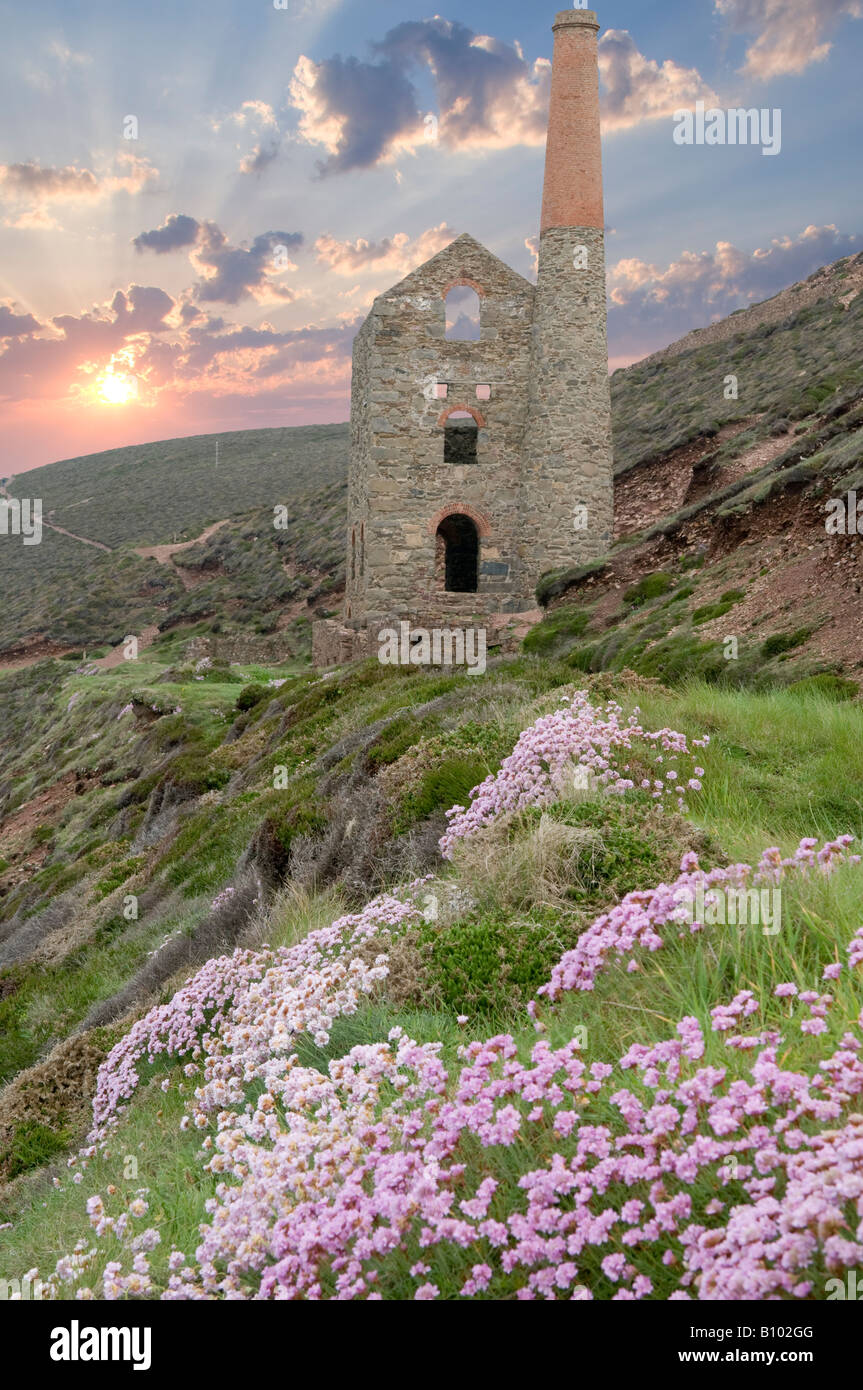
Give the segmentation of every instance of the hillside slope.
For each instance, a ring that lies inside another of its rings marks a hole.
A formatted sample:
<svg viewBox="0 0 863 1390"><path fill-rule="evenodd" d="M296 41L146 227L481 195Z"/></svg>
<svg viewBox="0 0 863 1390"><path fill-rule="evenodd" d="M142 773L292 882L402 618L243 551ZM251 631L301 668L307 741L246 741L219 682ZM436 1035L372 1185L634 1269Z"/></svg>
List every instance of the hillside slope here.
<svg viewBox="0 0 863 1390"><path fill-rule="evenodd" d="M861 572L852 546L824 547L824 498L855 487L860 472L863 381L863 253L823 268L806 282L692 335L612 377L617 548L612 584L629 586L683 553L721 559L747 542L751 571L772 570L761 602L742 615L744 635L759 626L762 613L782 612L789 594L792 617L805 592L819 596L818 611L793 624L792 631L812 624L822 635L806 653L810 669L845 669L860 632L844 643L837 614L859 605ZM280 632L300 620L282 654L301 654L309 646L302 627L316 614L335 610L343 587L343 534L348 425L250 431L169 441L60 462L11 480L11 495L41 495L50 524L113 549L108 556L47 528L40 547L0 546L0 583L9 600L0 619L0 654L5 665L119 642L127 632L217 621L222 630ZM193 540L220 524L216 535L160 562L144 553ZM540 594L557 597L582 578L577 572L542 583ZM287 507L287 530L273 529L275 507ZM704 575L702 608L715 597ZM718 571L716 597L732 587Z"/></svg>
<svg viewBox="0 0 863 1390"><path fill-rule="evenodd" d="M616 542L606 557L588 566L542 577L538 592L541 600L556 610L556 635L535 638L582 670L632 668L664 679L687 672L730 683L785 682L807 676L855 680L863 667L863 566L857 532L826 526L840 500L845 511L863 480L863 262L859 255L818 272L818 296L790 317L777 316L803 296L787 290L771 315L747 332L757 307L705 331L695 346L638 364L614 377ZM744 328L733 336L724 330L739 322Z"/></svg>
<svg viewBox="0 0 863 1390"><path fill-rule="evenodd" d="M39 570L14 570L20 668L0 676L0 1263L12 1279L37 1270L48 1298L819 1299L863 1259L860 859L863 772L857 538L824 531L824 499L854 484L861 466L863 297L849 297L841 262L801 314L615 374L619 535L608 557L539 584L548 612L515 656L491 651L485 673L364 663L322 674L308 669L308 619L338 601L345 480L296 479L286 530L275 529L269 496L220 518L189 496L188 537L146 534L143 480L136 480L138 519L110 554L50 531ZM47 646L115 639L150 625L137 659L37 659ZM737 401L721 394L729 371L740 378Z"/></svg>
<svg viewBox="0 0 863 1390"><path fill-rule="evenodd" d="M0 1252L10 1275L37 1269L50 1297L286 1297L480 1298L733 1296L742 1278L753 1296L823 1297L826 1280L858 1259L855 1241L833 1242L812 1225L790 1281L780 1245L760 1261L741 1258L735 1232L759 1200L762 1178L803 1182L807 1156L828 1128L838 1164L854 1174L854 1106L859 1110L859 865L842 836L863 832L861 707L811 693L731 694L700 685L676 692L636 677L592 677L580 696L559 664L534 657L500 660L483 677L366 665L334 675L184 667L164 638L131 678L127 666L89 678L35 667L21 701L19 753L5 768L19 789L4 818L3 852L12 853L0 940L0 1017L6 1085L0 1093ZM741 861L760 866L761 883L783 885L784 904L731 928L683 929L669 885L736 885ZM543 1172L548 1231L567 1234L568 1188L553 1185L561 1163L579 1163L593 1235L568 1248L522 1243L535 1198L521 1176ZM641 1113L686 1130L635 1169ZM812 1091L815 1145L781 1140L803 1088ZM374 1250L341 1221L362 1178ZM605 1180L596 1141L606 1134L624 1196ZM689 1087L703 1088L704 1112L693 1131L686 1099ZM852 1221L854 1196L830 1190L841 1223ZM662 1108L653 1108L658 1075L675 1056ZM728 1137L728 1115L746 1093L748 1110ZM770 1091L778 1040L785 1069ZM451 1192L465 1226L447 1223ZM43 740L51 763L31 756Z"/></svg>

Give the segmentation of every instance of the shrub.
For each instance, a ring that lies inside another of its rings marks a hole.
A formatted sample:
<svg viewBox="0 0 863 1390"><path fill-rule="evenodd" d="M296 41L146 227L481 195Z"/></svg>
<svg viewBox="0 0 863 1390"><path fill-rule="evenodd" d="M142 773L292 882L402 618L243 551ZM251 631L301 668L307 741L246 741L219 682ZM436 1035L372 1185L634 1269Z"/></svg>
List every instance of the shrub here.
<svg viewBox="0 0 863 1390"><path fill-rule="evenodd" d="M588 624L590 614L583 609L570 607L564 607L557 610L541 623L536 626L528 633L523 642L523 648L526 652L539 653L547 652L556 645L558 639L569 637L581 637Z"/></svg>
<svg viewBox="0 0 863 1390"><path fill-rule="evenodd" d="M623 596L625 602L634 606L638 606L666 593L674 586L675 580L670 574L662 571L657 571L641 579L639 583L626 590Z"/></svg>
<svg viewBox="0 0 863 1390"><path fill-rule="evenodd" d="M599 644L588 644L574 649L566 658L566 664L573 669L586 673L592 671L594 656L599 649Z"/></svg>
<svg viewBox="0 0 863 1390"><path fill-rule="evenodd" d="M468 884L478 910L524 912L553 907L565 913L593 910L636 889L645 881L674 874L684 852L696 845L702 850L706 841L682 818L667 810L658 810L642 792L630 793L626 798L593 794L569 796L544 808L532 807L484 828L478 835L459 842L456 858L461 880Z"/></svg>
<svg viewBox="0 0 863 1390"><path fill-rule="evenodd" d="M9 1181L34 1168L43 1166L59 1153L68 1148L71 1138L69 1130L56 1130L31 1118L18 1124L7 1146L0 1150L0 1169Z"/></svg>
<svg viewBox="0 0 863 1390"><path fill-rule="evenodd" d="M423 774L403 800L398 810L394 826L395 833L400 833L438 811L444 811L455 804L466 801L472 789L484 780L489 771L488 761L478 753L454 753L441 758Z"/></svg>
<svg viewBox="0 0 863 1390"><path fill-rule="evenodd" d="M411 933L422 960L420 995L416 1002L423 1005L436 1004L456 1014L502 1015L526 1003L547 977L568 943L574 943L575 933L563 925L555 912L542 912L518 919L504 914L487 916L441 929L429 924Z"/></svg>
<svg viewBox="0 0 863 1390"><path fill-rule="evenodd" d="M695 592L695 586L691 584L685 584L672 594L664 606L672 605L689 597Z"/></svg>
<svg viewBox="0 0 863 1390"><path fill-rule="evenodd" d="M213 765L208 759L207 755L196 752L188 752L181 755L170 762L163 779L165 783L169 782L188 796L196 797L208 791L222 789L230 779L231 773L227 768Z"/></svg>
<svg viewBox="0 0 863 1390"><path fill-rule="evenodd" d="M270 692L268 688L259 683L252 683L245 686L238 696L235 707L238 712L244 712L259 704Z"/></svg>
<svg viewBox="0 0 863 1390"><path fill-rule="evenodd" d="M108 896L140 870L146 861L146 857L142 855L122 860L112 866L108 874L94 887L94 894L98 900Z"/></svg>
<svg viewBox="0 0 863 1390"><path fill-rule="evenodd" d="M793 650L803 644L811 634L812 628L804 627L789 633L772 635L761 645L761 653L763 657L768 658Z"/></svg>
<svg viewBox="0 0 863 1390"><path fill-rule="evenodd" d="M853 700L859 694L859 686L853 681L832 673L822 672L794 682L790 685L789 689L802 694L814 693L819 694L830 700L837 701Z"/></svg>
<svg viewBox="0 0 863 1390"><path fill-rule="evenodd" d="M153 747L159 750L166 750L183 744L188 749L203 742L203 737L200 731L190 726L182 714L166 715L156 723L149 736Z"/></svg>
<svg viewBox="0 0 863 1390"><path fill-rule="evenodd" d="M694 610L692 616L692 623L697 626L723 616L733 606L731 602L718 602L702 606Z"/></svg>

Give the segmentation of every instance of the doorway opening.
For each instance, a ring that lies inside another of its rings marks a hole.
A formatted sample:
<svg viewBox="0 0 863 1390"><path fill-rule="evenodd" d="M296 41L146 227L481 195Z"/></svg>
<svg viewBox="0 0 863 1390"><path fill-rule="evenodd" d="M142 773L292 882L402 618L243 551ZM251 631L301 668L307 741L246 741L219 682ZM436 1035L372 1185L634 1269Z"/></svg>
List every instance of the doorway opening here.
<svg viewBox="0 0 863 1390"><path fill-rule="evenodd" d="M455 513L444 518L437 529L436 560L436 572L438 583L448 592L476 592L478 588L479 540L477 528L471 518L463 514Z"/></svg>

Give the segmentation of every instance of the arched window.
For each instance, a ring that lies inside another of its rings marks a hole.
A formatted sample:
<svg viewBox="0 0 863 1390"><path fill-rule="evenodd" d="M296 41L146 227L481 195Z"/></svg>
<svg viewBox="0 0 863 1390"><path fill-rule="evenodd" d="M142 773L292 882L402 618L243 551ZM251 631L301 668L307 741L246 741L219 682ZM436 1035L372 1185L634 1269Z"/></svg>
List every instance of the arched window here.
<svg viewBox="0 0 863 1390"><path fill-rule="evenodd" d="M477 462L478 425L473 416L467 411L454 411L447 417L444 427L444 463L454 465L473 464Z"/></svg>
<svg viewBox="0 0 863 1390"><path fill-rule="evenodd" d="M448 340L468 340L475 341L480 339L480 298L476 291L469 286L458 285L449 290L445 297L445 335Z"/></svg>
<svg viewBox="0 0 863 1390"><path fill-rule="evenodd" d="M438 526L436 536L436 571L438 582L447 592L476 592L478 588L479 540L477 528L472 519L464 514L454 513L444 518Z"/></svg>
<svg viewBox="0 0 863 1390"><path fill-rule="evenodd" d="M360 533L359 569L360 578L362 578L364 574L364 553L365 547L364 524L364 520L361 524Z"/></svg>
<svg viewBox="0 0 863 1390"><path fill-rule="evenodd" d="M354 527L351 532L351 557L350 574L351 582L354 582L356 578L356 532Z"/></svg>

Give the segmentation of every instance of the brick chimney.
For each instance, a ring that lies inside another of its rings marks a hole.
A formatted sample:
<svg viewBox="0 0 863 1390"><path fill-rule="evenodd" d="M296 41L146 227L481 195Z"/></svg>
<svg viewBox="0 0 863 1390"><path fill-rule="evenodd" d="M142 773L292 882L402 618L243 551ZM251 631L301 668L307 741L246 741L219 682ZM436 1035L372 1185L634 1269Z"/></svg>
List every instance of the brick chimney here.
<svg viewBox="0 0 863 1390"><path fill-rule="evenodd" d="M597 46L598 21L594 10L575 9L558 12L553 25L554 45L537 282L533 316L529 406L524 446L525 466L522 497L524 558L535 578L545 571L584 563L607 551L612 539L613 488L607 339L604 237Z"/></svg>
<svg viewBox="0 0 863 1390"><path fill-rule="evenodd" d="M559 12L553 25L554 41L552 80L547 139L541 229L565 227L586 227L602 229L604 224L602 186L597 49L598 22L592 10L575 9Z"/></svg>

